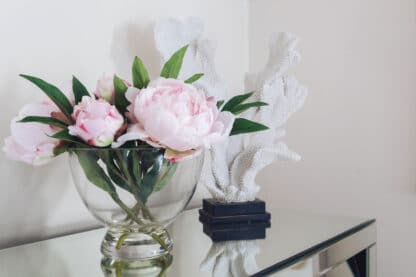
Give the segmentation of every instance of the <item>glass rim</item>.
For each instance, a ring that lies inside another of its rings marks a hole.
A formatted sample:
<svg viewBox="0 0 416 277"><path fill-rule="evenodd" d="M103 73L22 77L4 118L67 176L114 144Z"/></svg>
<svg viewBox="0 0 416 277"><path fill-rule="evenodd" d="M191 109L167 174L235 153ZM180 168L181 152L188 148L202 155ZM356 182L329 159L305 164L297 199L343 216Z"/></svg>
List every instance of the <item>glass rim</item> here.
<svg viewBox="0 0 416 277"><path fill-rule="evenodd" d="M155 152L158 151L163 150L166 148L161 148L145 146L133 146L129 147L116 147L118 148L104 147L101 148L97 147L68 147L68 150L77 151L108 151L127 150L143 150Z"/></svg>

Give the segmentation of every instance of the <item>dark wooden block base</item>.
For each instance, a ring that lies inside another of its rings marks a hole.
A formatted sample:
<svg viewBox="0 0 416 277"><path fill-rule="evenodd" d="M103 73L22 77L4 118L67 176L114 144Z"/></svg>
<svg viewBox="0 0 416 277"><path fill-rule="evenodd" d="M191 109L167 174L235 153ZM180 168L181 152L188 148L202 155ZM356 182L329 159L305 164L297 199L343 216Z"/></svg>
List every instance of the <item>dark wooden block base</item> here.
<svg viewBox="0 0 416 277"><path fill-rule="evenodd" d="M246 202L226 203L220 202L214 199L203 199L203 208L199 210L199 219L203 224L203 231L214 241L241 240L260 239L265 238L266 233L265 229L270 227L270 213L266 212L264 201L257 199L254 201Z"/></svg>

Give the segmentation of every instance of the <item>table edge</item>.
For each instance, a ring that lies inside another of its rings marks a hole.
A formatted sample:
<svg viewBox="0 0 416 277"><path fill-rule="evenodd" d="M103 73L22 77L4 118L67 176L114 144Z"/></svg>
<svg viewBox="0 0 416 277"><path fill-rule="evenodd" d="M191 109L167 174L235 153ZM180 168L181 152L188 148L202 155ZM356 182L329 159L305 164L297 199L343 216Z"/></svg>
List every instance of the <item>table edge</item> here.
<svg viewBox="0 0 416 277"><path fill-rule="evenodd" d="M303 257L309 257L334 244L376 223L376 219L370 219L363 222L343 232L342 232L335 236L317 244L298 253L277 263L259 271L256 273L249 276L253 277L264 276L268 274L274 273L279 270L286 268L294 264L299 261Z"/></svg>

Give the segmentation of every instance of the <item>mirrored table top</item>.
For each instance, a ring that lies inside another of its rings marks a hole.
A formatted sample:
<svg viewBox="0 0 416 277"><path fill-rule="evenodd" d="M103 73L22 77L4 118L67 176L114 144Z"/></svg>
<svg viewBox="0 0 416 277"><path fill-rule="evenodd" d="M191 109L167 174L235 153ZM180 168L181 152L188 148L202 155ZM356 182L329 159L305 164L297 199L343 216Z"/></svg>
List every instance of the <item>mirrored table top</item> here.
<svg viewBox="0 0 416 277"><path fill-rule="evenodd" d="M223 273L228 271L243 272L247 275L263 272L275 272L309 257L331 244L374 224L374 220L370 220L350 217L312 214L304 212L267 208L272 215L271 228L267 229L265 239L248 241L234 241L213 243L210 238L202 232L202 225L198 219L198 209L189 210L180 215L177 219L168 229L174 241L173 261L167 272L167 276L231 276ZM63 277L84 276L95 277L104 276L100 264L102 256L99 249L105 230L103 228L0 250L0 276L58 276Z"/></svg>

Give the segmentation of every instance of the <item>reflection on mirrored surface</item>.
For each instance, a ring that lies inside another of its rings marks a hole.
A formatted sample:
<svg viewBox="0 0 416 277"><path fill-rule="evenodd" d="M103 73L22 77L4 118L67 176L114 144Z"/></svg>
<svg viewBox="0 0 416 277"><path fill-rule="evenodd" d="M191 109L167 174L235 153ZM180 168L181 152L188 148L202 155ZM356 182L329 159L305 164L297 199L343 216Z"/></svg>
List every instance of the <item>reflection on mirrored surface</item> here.
<svg viewBox="0 0 416 277"><path fill-rule="evenodd" d="M144 260L115 260L110 258L104 257L101 260L101 268L103 272L105 277L161 277L165 276L171 264L172 264L173 256L169 254L152 259Z"/></svg>
<svg viewBox="0 0 416 277"><path fill-rule="evenodd" d="M331 270L325 274L321 275L324 277L354 277L363 276L365 275L360 275L356 273L354 274L353 270L352 265L346 262L343 263L335 267Z"/></svg>
<svg viewBox="0 0 416 277"><path fill-rule="evenodd" d="M303 261L299 262L292 266L288 268L273 274L273 276L278 277L314 277L313 272L313 266L312 259L310 258Z"/></svg>
<svg viewBox="0 0 416 277"><path fill-rule="evenodd" d="M369 268L371 277L375 276L376 245L375 246L376 231L375 224L363 219L339 216L313 214L306 212L277 209L271 208L272 216L272 227L267 230L266 239L246 241L234 241L213 243L210 238L203 233L197 210L186 211L168 228L175 240L172 263L168 268L166 276L175 277L245 276L253 274L257 276L265 276L265 271L272 276L285 277L308 277L312 276L341 277L357 276L347 263L354 264L350 258L359 254L360 258L355 261L361 269L363 264L365 273ZM105 232L104 228L6 249L0 250L0 276L27 277L57 276L62 277L143 276L158 276L163 270L163 263L155 263L149 266L130 265L123 272L123 264L107 261L102 263L109 268L102 268L100 263L102 256L99 250L100 242Z"/></svg>
<svg viewBox="0 0 416 277"><path fill-rule="evenodd" d="M260 251L257 240L243 240L241 241L231 241L217 242L213 243L205 258L200 265L200 271L211 273L213 277L244 277L256 273L258 270L258 266L256 262L256 256Z"/></svg>

